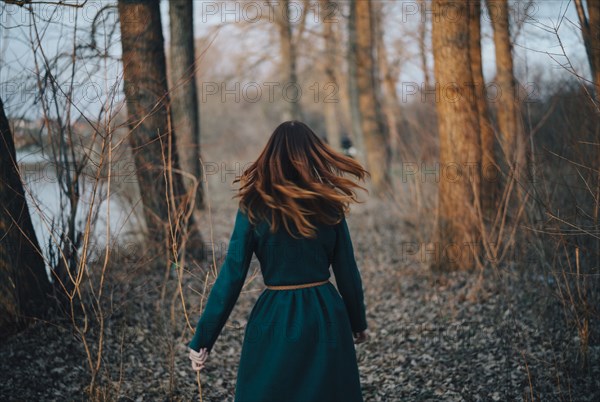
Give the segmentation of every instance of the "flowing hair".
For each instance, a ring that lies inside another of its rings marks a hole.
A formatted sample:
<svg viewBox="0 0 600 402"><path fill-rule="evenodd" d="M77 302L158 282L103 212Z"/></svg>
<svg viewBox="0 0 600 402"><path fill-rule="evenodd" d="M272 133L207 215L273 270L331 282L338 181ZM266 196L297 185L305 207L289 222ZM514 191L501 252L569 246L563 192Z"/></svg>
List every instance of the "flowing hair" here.
<svg viewBox="0 0 600 402"><path fill-rule="evenodd" d="M256 161L249 165L233 183L240 182L240 188L234 198L239 197L239 206L253 224L263 218L270 222L271 231L276 232L281 222L290 235L296 239L289 222L294 222L295 227L301 236L312 238L316 235L316 222L332 225L340 222L344 214L349 211L350 202L363 203L357 199L354 188L360 188L369 193L366 188L343 176L349 173L364 182L366 177L371 175L357 161L336 151L322 140L304 123L297 121L288 121L279 125L272 134Z"/></svg>

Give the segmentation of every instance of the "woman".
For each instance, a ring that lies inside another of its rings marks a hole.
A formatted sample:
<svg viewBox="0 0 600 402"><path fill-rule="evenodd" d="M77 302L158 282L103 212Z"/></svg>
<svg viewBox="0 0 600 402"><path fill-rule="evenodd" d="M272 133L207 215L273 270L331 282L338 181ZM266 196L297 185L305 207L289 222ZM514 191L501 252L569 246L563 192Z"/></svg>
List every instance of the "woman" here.
<svg viewBox="0 0 600 402"><path fill-rule="evenodd" d="M262 292L252 310L246 327L236 385L235 402L361 402L362 397L354 344L367 340L365 310L362 285L345 216L351 201L359 202L352 188L365 188L344 177L344 173L351 174L361 180L370 175L358 162L335 151L321 140L307 125L297 121L289 121L277 127L259 157L234 182L241 181L239 206L226 258L209 295L205 308L189 346L193 370L201 370L241 291L253 253L257 255L267 289ZM331 264L338 290L329 280Z"/></svg>

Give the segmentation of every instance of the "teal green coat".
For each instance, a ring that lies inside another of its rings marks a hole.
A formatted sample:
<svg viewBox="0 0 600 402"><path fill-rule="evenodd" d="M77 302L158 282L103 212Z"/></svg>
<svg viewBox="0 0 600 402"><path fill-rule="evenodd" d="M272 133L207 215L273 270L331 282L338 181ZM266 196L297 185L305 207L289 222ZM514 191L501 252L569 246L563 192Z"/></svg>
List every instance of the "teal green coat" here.
<svg viewBox="0 0 600 402"><path fill-rule="evenodd" d="M330 277L329 268L331 264L338 289L331 282L310 288L287 290L265 289L260 295L250 314L246 328L237 377L235 402L363 402L352 333L367 329L361 279L355 259L350 235L345 217L336 225L317 224L319 234L314 238L293 239L281 224L276 233L270 233L268 222L264 221L252 226L245 214L238 208L233 231L225 260L210 293L203 313L197 325L195 334L188 346L197 351L203 348L211 350L239 296L246 277L253 253L258 257L265 285L290 285L323 281Z"/></svg>

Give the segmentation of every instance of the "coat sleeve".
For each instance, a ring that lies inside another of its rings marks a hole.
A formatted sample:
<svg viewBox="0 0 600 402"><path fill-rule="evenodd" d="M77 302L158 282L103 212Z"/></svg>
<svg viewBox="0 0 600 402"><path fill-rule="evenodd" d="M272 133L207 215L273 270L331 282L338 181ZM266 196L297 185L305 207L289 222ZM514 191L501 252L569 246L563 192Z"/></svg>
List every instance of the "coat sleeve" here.
<svg viewBox="0 0 600 402"><path fill-rule="evenodd" d="M254 249L255 239L253 232L253 228L246 215L238 208L233 231L229 244L226 257L208 297L203 313L198 321L193 339L187 345L192 349L198 351L202 348L206 348L210 351L226 322L238 298L246 278Z"/></svg>
<svg viewBox="0 0 600 402"><path fill-rule="evenodd" d="M355 259L353 247L347 223L344 216L341 221L336 226L336 240L332 264L338 290L342 297L350 319L351 327L353 332L361 332L367 328L363 291L361 277Z"/></svg>

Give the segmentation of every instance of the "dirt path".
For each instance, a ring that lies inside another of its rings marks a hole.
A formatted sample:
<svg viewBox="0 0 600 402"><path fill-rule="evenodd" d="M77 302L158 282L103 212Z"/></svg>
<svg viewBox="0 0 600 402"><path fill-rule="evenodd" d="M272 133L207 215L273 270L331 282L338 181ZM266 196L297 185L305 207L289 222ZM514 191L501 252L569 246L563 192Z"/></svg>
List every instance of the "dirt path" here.
<svg viewBox="0 0 600 402"><path fill-rule="evenodd" d="M367 315L371 340L357 349L365 401L420 401L599 400L600 394L596 380L600 376L598 346L591 345L592 368L579 372L564 360L565 351L578 346L565 330L560 311L551 299L538 303L544 292L531 291L522 275L508 272L490 272L479 278L477 273L432 274L420 263L419 256L403 256L401 244L412 241L403 221L390 216L384 207L372 203L353 207L348 221L366 293ZM190 370L184 343L191 337L189 331L181 332L185 327L174 279L168 286L165 306L157 308L164 272L143 267L121 266L108 310L101 388L109 400L129 401L180 400L199 400L195 374ZM0 401L88 400L84 390L90 379L82 343L68 322L50 324L40 322L18 336L9 339L0 346ZM202 378L204 402L232 401L245 320L264 285L258 276L243 292L226 328L217 342ZM202 290L197 268L185 278L184 285L193 326L200 313L195 290ZM235 210L223 207L214 218L216 244L227 244ZM87 335L90 340L96 338L93 326ZM542 304L549 306L543 310L532 308ZM254 261L251 269L258 270L258 262Z"/></svg>

